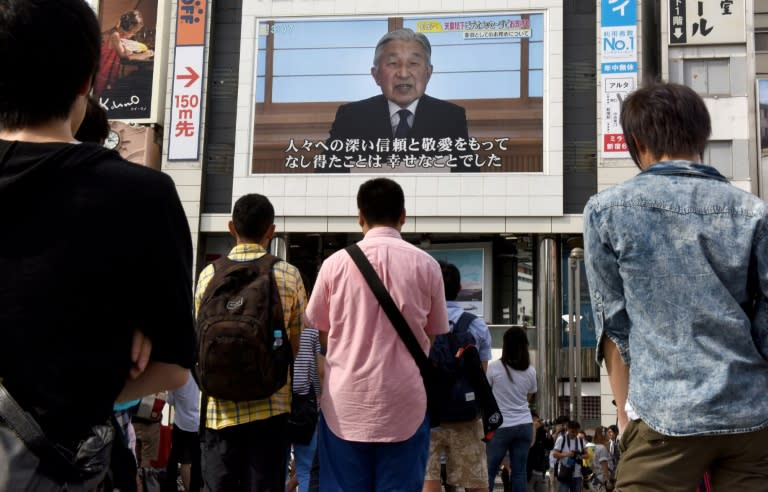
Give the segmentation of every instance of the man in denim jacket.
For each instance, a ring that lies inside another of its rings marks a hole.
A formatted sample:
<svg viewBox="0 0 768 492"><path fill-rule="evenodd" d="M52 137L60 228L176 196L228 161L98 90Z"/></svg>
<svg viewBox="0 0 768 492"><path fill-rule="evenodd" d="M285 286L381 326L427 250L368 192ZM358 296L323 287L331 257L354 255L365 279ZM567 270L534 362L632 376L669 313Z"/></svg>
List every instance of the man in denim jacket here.
<svg viewBox="0 0 768 492"><path fill-rule="evenodd" d="M596 321L598 363L605 361L618 410L622 456L618 469L617 488L623 491L692 491L707 469L711 471L714 490L765 490L768 473L768 378L768 206L762 200L731 185L719 172L699 162L711 131L710 117L702 99L688 87L672 84L653 84L630 95L622 106L621 121L629 151L641 174L590 199L584 211L585 264Z"/></svg>

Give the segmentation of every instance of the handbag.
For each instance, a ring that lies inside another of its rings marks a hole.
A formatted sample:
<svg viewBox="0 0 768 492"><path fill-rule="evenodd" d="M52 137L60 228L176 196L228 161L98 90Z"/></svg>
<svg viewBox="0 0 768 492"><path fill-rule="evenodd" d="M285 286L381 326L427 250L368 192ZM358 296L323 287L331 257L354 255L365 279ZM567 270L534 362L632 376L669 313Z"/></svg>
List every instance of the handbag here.
<svg viewBox="0 0 768 492"><path fill-rule="evenodd" d="M306 394L301 394L296 391L292 391L291 400L291 410L288 417L287 424L287 432L290 443L297 444L306 445L310 443L314 435L317 425L319 414L319 410L316 391L310 383ZM295 383L295 360L291 364L291 381L292 387Z"/></svg>
<svg viewBox="0 0 768 492"><path fill-rule="evenodd" d="M356 243L345 249L357 266L386 314L415 361L422 377L427 397L427 410L430 422L430 427L436 427L440 425L440 409L447 403L452 383L451 375L432 363L422 349L405 319L365 255Z"/></svg>
<svg viewBox="0 0 768 492"><path fill-rule="evenodd" d="M310 387L309 393L303 395L295 392L292 393L291 408L287 423L287 431L290 443L306 445L310 443L315 432L319 414L317 400L315 391Z"/></svg>
<svg viewBox="0 0 768 492"><path fill-rule="evenodd" d="M91 488L101 483L109 467L115 433L115 429L110 421L92 427L91 434L81 442L76 449L70 450L55 444L46 437L37 422L26 412L21 407L0 382L0 416L6 425L39 460L39 471L47 477L73 484L87 484L86 488Z"/></svg>
<svg viewBox="0 0 768 492"><path fill-rule="evenodd" d="M566 464L560 463L558 467L557 476L557 480L561 482L570 483L573 477L575 469L575 466L567 466Z"/></svg>

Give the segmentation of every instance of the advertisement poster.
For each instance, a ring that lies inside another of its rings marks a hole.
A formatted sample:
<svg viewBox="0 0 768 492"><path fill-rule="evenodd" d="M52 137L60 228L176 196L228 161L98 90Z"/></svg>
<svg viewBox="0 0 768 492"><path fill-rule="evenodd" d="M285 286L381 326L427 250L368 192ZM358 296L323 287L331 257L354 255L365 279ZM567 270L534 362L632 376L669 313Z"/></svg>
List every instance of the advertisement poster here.
<svg viewBox="0 0 768 492"><path fill-rule="evenodd" d="M158 17L158 0L100 0L98 14L102 32L102 47L98 72L94 82L93 93L107 113L109 119L144 119L151 118L153 90L153 78L155 67L155 47Z"/></svg>
<svg viewBox="0 0 768 492"><path fill-rule="evenodd" d="M484 249L441 249L439 250L428 250L427 252L435 258L455 265L459 270L461 278L461 284L462 288L457 297L457 302L468 312L480 317L484 317Z"/></svg>
<svg viewBox="0 0 768 492"><path fill-rule="evenodd" d="M625 63L609 63L603 64L601 77L602 83L603 110L602 119L602 129L603 137L602 150L604 154L609 154L613 157L630 157L625 143L623 131L620 124L620 113L623 100L637 88L637 74L636 63Z"/></svg>
<svg viewBox="0 0 768 492"><path fill-rule="evenodd" d="M620 123L620 113L623 100L637 88L638 72L637 51L637 9L636 0L604 0L601 5L601 48L600 55L601 77L601 93L602 107L600 117L602 124L601 154L603 158L630 158Z"/></svg>

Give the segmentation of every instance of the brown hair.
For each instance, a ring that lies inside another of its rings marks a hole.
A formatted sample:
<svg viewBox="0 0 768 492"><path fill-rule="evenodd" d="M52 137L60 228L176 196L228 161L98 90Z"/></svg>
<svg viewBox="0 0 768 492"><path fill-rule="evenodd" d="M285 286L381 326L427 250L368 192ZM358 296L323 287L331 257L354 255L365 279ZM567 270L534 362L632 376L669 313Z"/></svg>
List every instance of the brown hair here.
<svg viewBox="0 0 768 492"><path fill-rule="evenodd" d="M118 23L118 28L125 32L129 32L140 29L144 25L143 18L141 14L138 10L133 10L124 13L121 16Z"/></svg>
<svg viewBox="0 0 768 492"><path fill-rule="evenodd" d="M622 104L620 121L630 155L636 164L640 166L638 143L649 151L657 159L664 155L677 156L695 155L702 156L711 132L711 119L703 100L697 93L687 86L671 83L653 82L631 93Z"/></svg>
<svg viewBox="0 0 768 492"><path fill-rule="evenodd" d="M600 426L595 428L594 432L593 441L597 444L606 444L609 440L607 434L608 429L604 427Z"/></svg>

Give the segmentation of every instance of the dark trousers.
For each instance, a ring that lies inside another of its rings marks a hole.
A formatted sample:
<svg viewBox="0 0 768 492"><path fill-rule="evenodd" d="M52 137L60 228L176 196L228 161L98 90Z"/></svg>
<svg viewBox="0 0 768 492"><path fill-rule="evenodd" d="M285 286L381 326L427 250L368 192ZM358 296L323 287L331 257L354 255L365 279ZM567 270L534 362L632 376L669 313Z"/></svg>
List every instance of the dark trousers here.
<svg viewBox="0 0 768 492"><path fill-rule="evenodd" d="M282 492L284 488L289 443L286 434L287 413L266 419L233 426L218 430L205 429L202 445L202 474L206 491L217 492L264 492L269 491Z"/></svg>
<svg viewBox="0 0 768 492"><path fill-rule="evenodd" d="M166 469L165 491L170 492L176 492L177 488L178 465L191 464L189 490L197 492L202 487L201 466L201 448L199 436L197 432L188 432L181 429L175 424L173 424L172 433L172 442L170 455Z"/></svg>

